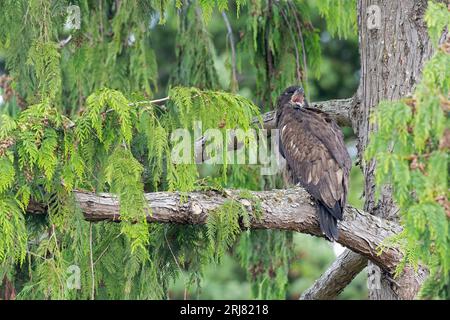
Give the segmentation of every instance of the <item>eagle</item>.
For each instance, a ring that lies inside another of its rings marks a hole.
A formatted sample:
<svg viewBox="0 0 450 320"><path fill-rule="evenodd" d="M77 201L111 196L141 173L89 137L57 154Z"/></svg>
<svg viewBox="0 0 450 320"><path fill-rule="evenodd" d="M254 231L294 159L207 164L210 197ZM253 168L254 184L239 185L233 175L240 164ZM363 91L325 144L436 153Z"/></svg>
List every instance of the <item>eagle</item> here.
<svg viewBox="0 0 450 320"><path fill-rule="evenodd" d="M347 198L349 173L351 168L351 159L346 148L342 131L331 117L321 110L309 107L305 97L303 88L299 86L290 86L277 98L276 125L279 132L279 151L286 161L285 178L292 184L299 184L308 191L315 200L321 230L330 241L336 241L339 236L337 225L337 220L342 220Z"/></svg>

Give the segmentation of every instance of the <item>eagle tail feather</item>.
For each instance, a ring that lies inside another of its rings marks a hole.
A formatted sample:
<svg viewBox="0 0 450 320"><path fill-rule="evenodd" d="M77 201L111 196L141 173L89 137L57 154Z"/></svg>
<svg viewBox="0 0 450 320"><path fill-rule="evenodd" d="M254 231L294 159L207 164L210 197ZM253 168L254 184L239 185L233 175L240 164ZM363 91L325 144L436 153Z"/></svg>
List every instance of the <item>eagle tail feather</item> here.
<svg viewBox="0 0 450 320"><path fill-rule="evenodd" d="M339 235L338 229L337 226L337 220L331 213L329 208L328 208L323 204L319 202L318 203L318 211L320 227L322 231L325 235L327 239L333 242L337 240Z"/></svg>

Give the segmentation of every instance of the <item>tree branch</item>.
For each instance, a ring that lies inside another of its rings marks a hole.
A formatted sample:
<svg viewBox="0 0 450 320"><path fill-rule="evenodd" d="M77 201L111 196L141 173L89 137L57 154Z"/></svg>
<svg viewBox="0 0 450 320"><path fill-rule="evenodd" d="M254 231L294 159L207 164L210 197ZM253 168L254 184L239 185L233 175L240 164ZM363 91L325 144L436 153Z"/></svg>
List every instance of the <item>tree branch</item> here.
<svg viewBox="0 0 450 320"><path fill-rule="evenodd" d="M308 193L303 188L292 188L294 189L252 192L253 196L261 202L262 216L260 220L251 219L251 228L288 230L300 232L322 237L316 213L316 208ZM386 248L380 255L377 250L384 239L401 231L401 227L397 224L366 213L351 207L346 207L344 216L344 220L339 223L340 236L338 242L356 252L370 259L388 272L393 272L401 257L400 251L394 248ZM252 203L248 200L239 198L239 191L227 190L223 193L211 191L186 193L184 200L180 192L160 192L150 193L145 195L152 212L147 217L148 222L154 222L188 224L205 224L208 214L219 207L228 199L235 199L239 201L251 211ZM119 204L117 198L110 194L96 194L87 192L75 191L75 197L87 221L120 221ZM45 212L43 207L32 203L27 211L36 212Z"/></svg>
<svg viewBox="0 0 450 320"><path fill-rule="evenodd" d="M352 126L351 118L350 113L355 103L355 99L353 97L351 98L330 100L325 101L315 102L309 103L309 106L323 111L329 114L341 126ZM270 130L276 128L275 120L275 111L271 111L262 115L264 125L264 129ZM254 123L258 123L260 121L255 118Z"/></svg>
<svg viewBox="0 0 450 320"><path fill-rule="evenodd" d="M367 258L359 254L353 252L347 249L343 252L321 276L321 277L314 282L314 284L301 295L300 300L323 300L336 298L347 286L367 265Z"/></svg>
<svg viewBox="0 0 450 320"><path fill-rule="evenodd" d="M388 249L378 256L376 250L384 239L400 231L400 226L350 207L346 209L345 220L340 225L341 234L339 242L364 256L351 252L345 256L341 255L313 286L302 295L301 299L330 299L336 297L364 266L369 258L388 272L392 272L400 260L401 256L400 252L394 249ZM315 213L315 209L307 192L302 189L291 189L259 192L253 194L261 200L264 214L261 221L252 220L252 228L257 228L291 230L318 236L322 236ZM187 201L183 202L180 193L159 192L146 195L152 214L148 216L148 221L187 224L204 224L208 213L221 205L228 198L239 198L238 191L227 191L227 196L213 192L205 193L192 193L188 195ZM113 196L108 194L98 195L82 192L74 192L87 221L96 221L105 220L120 221L118 200ZM354 98L349 98L310 103L310 106L328 113L342 126L351 126L350 113L354 105ZM197 163L209 159L205 153L205 141L203 137L195 142L195 153ZM267 130L275 129L275 111L262 114L263 128ZM41 204L31 203L28 208L28 212L46 212L45 208ZM233 140L227 148L234 151L242 147L242 143ZM158 104L163 103L171 98L167 98L144 102ZM259 119L254 118L253 122L259 125ZM250 206L249 200L242 200Z"/></svg>
<svg viewBox="0 0 450 320"><path fill-rule="evenodd" d="M355 103L355 98L348 98L346 99L340 99L323 101L310 103L311 107L321 110L329 114L341 126L352 126L350 117L350 113ZM194 142L194 151L196 163L201 163L211 158L205 151L206 140L205 137L201 137ZM268 130L268 134L270 134L270 130L276 129L276 114L274 110L261 115L263 129ZM228 146L228 151L236 150L240 149L243 145L242 141L238 141L233 135L231 141ZM260 118L256 116L253 120L253 124L260 126Z"/></svg>

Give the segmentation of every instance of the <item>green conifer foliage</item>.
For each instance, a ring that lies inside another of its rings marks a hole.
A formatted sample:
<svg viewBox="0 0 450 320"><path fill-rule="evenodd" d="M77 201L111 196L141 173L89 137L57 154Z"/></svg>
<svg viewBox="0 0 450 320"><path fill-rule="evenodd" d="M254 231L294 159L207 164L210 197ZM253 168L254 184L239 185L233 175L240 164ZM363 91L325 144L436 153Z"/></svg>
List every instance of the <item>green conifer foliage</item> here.
<svg viewBox="0 0 450 320"><path fill-rule="evenodd" d="M293 83L302 84L307 88L307 76L320 77L320 62L321 56L319 32L312 25L309 18L310 6L308 1L268 1L258 0L248 2L246 15L247 19L247 26L243 41L240 45L241 50L251 53L254 57L253 62L257 75L257 96L261 98L267 110L272 109L279 92Z"/></svg>
<svg viewBox="0 0 450 320"><path fill-rule="evenodd" d="M220 128L225 137L226 129L252 129L252 119L261 112L256 105L242 96L222 91L214 64L215 51L208 26L214 14L236 8L237 15L246 22L237 45L237 57L248 55L253 58L258 97L269 110L280 91L293 83L307 84L308 77L320 77L320 54L319 31L310 23L310 12L316 8L307 1L238 0L233 3L225 0L208 1L78 0L2 0L0 6L0 49L5 55L6 67L17 97L16 113L0 114L0 281L6 278L12 281L20 298L63 299L166 299L170 283L182 276L187 288L199 287L204 266L210 263L219 263L225 252L235 250L248 274L255 298L285 298L292 233L276 231L248 231L249 221L260 216L259 202L246 191L228 201L209 216L206 226L179 226L147 223L146 217L151 211L144 196L145 192L168 190L186 193L197 189L221 191L226 187L260 189L265 187L257 166L228 164L228 158L214 168L212 177L204 178L191 150L190 163L179 164L172 162L173 132L181 127L194 135L194 121L201 121L204 130ZM405 214L405 242L411 244L420 234L425 240L424 251L432 248L426 260L421 251L416 255L431 265L436 262L432 279L448 271L449 265L441 262L449 253L443 249L449 239L441 236L449 228L435 197L445 193L442 162L447 152L435 149L446 125L439 100L448 88L448 76L442 67L448 64L448 56L441 51L426 68L423 82L417 91L415 111L402 102L397 103L398 113L386 116L386 128L380 121L380 147L372 147L398 171L393 177L400 206L408 205L416 215ZM162 24L173 17L178 24L176 55L167 102L163 106L151 100L157 91L158 69L152 36L155 21ZM86 222L73 194L74 190L115 193L119 206L122 223ZM331 33L344 37L354 32L356 17L355 1L327 0L317 5L319 11L326 19ZM445 19L438 7L430 7L429 22L432 38L436 39ZM80 7L80 29L65 27L69 4ZM426 174L410 169L404 157L413 153L424 159ZM394 126L399 132L395 155L380 149L393 136L386 136ZM45 215L28 213L30 204L40 203L48 209ZM409 197L413 184L421 188L418 202L410 203ZM411 138L404 133L410 126L417 133ZM252 203L253 212L248 212L242 200ZM407 258L412 262L415 252L408 250ZM417 150L412 147L410 139L415 139ZM399 181L408 181L407 187Z"/></svg>
<svg viewBox="0 0 450 320"><path fill-rule="evenodd" d="M333 36L337 35L340 38L346 38L357 33L357 26L356 15L347 13L356 11L356 0L346 0L340 1L326 0L323 1L316 1L315 4L318 8L321 15L326 19L327 23L327 31Z"/></svg>
<svg viewBox="0 0 450 320"><path fill-rule="evenodd" d="M219 89L218 76L214 64L213 55L215 54L212 42L207 30L205 20L210 19L211 12L213 8L209 6L215 2L212 1L204 1L205 6L202 11L199 7L193 4L183 8L183 15L178 17L178 26L179 30L177 36L176 53L178 64L172 79L172 83L176 85L189 86L194 86L201 89Z"/></svg>
<svg viewBox="0 0 450 320"><path fill-rule="evenodd" d="M367 158L375 158L377 162L376 184L380 189L383 184L392 184L394 197L399 207L404 232L389 241L401 246L404 252L403 262L396 271L401 272L406 264L411 264L417 268L421 262L430 268L430 274L420 293L425 298L449 298L450 272L450 221L448 209L448 132L449 124L448 113L450 80L450 53L448 47L448 41L442 45L438 44L439 37L450 19L449 11L444 5L430 1L425 17L433 43L437 50L435 54L425 65L421 82L417 86L412 97L397 101L380 103L373 117L378 129L371 137L367 152Z"/></svg>

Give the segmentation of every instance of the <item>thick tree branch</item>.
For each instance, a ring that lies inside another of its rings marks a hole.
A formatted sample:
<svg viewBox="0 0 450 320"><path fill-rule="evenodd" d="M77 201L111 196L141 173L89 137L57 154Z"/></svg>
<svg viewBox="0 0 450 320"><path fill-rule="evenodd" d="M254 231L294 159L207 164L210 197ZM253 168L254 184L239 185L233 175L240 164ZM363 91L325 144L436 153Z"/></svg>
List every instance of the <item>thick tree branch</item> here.
<svg viewBox="0 0 450 320"><path fill-rule="evenodd" d="M355 103L355 99L353 98L331 100L316 102L309 103L310 107L316 108L325 112L335 119L337 123L341 126L352 126L350 114L353 107ZM271 111L262 115L264 125L264 129L270 130L276 128L275 121L275 111ZM259 122L256 118L253 122L257 123Z"/></svg>
<svg viewBox="0 0 450 320"><path fill-rule="evenodd" d="M343 99L336 99L309 103L310 107L316 108L325 112L335 119L337 123L341 126L352 126L351 116L351 112L355 104L355 97ZM275 129L275 111L269 111L269 112L262 114L263 128L268 130ZM171 99L169 96L163 98L154 100L148 100L132 103L132 105L151 104L158 105L162 105ZM255 117L252 122L255 124L259 124L259 118Z"/></svg>
<svg viewBox="0 0 450 320"><path fill-rule="evenodd" d="M251 193L260 201L263 214L260 220L252 219L251 228L289 230L318 236L322 236L316 215L316 209L308 193L302 187L293 189L253 192ZM387 248L379 255L378 248L384 239L401 231L401 227L397 224L366 213L348 206L345 211L345 220L339 223L340 236L338 242L343 245L373 261L388 272L393 272L401 257L400 251L394 248ZM251 212L253 204L248 200L239 198L239 191L230 190L222 193L212 191L187 193L182 200L182 194L177 192L158 192L145 194L152 212L148 216L148 222L178 223L183 224L204 224L209 213L219 207L228 199L235 199L242 202ZM87 221L120 221L119 206L117 198L109 194L97 194L77 191L75 197ZM43 212L44 208L33 203L28 211Z"/></svg>
<svg viewBox="0 0 450 320"><path fill-rule="evenodd" d="M347 249L334 261L327 271L322 274L320 278L315 281L314 284L301 295L300 300L323 300L336 298L347 286L367 265L367 258L359 254L353 252Z"/></svg>

